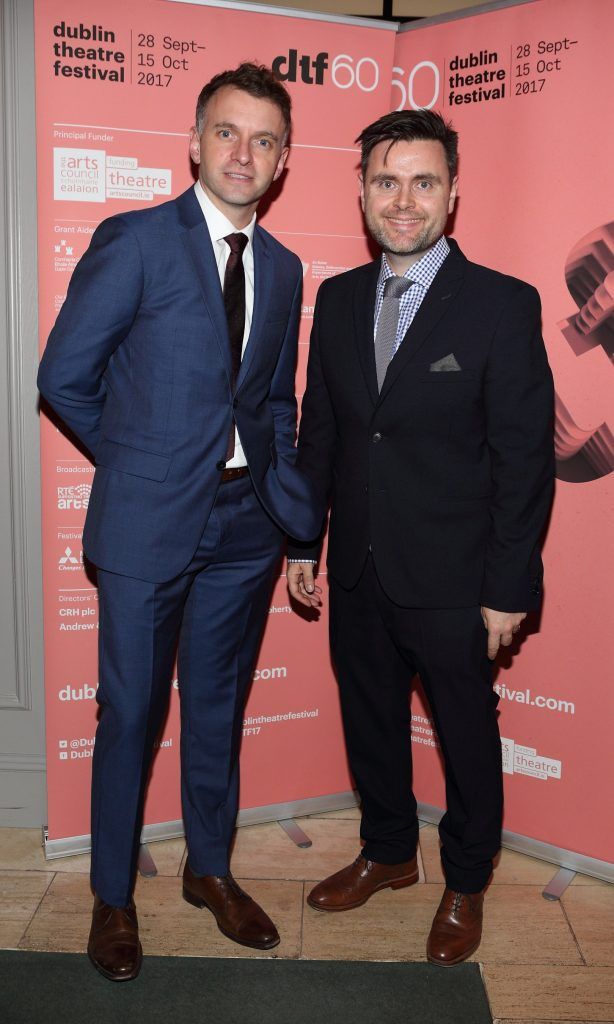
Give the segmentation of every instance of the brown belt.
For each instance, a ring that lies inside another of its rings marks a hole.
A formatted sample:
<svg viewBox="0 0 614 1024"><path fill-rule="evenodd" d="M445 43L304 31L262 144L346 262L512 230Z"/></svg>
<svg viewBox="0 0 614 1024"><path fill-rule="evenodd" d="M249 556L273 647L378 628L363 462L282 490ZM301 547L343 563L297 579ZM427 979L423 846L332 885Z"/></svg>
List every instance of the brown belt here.
<svg viewBox="0 0 614 1024"><path fill-rule="evenodd" d="M224 469L221 474L221 483L224 483L243 478L248 475L249 471L247 466L242 467L237 467Z"/></svg>

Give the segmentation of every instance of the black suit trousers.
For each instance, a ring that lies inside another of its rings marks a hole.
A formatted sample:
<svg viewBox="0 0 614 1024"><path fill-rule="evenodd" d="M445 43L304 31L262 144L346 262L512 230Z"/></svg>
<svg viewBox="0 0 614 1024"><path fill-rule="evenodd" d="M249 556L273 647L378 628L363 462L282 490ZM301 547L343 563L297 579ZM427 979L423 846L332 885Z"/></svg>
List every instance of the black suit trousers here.
<svg viewBox="0 0 614 1024"><path fill-rule="evenodd" d="M439 826L442 845L442 860L447 884L457 892L480 892L492 872L492 861L499 848L503 805L501 752L496 709L499 698L492 688L492 667L486 655L486 633L478 606L449 609L404 608L389 599L379 581L371 555L356 586L349 591L330 578L330 627L332 652L338 678L348 755L363 807L361 830L364 857L380 863L393 864L409 860L415 853L419 834L413 791L410 721L410 683L416 671L419 675L431 709L445 766L447 810Z"/></svg>

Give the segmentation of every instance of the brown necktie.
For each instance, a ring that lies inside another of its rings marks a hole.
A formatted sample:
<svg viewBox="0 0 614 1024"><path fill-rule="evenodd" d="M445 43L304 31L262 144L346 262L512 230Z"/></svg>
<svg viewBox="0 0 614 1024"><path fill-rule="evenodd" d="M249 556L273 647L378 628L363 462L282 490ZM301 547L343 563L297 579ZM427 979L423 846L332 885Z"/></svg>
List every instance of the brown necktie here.
<svg viewBox="0 0 614 1024"><path fill-rule="evenodd" d="M231 362L231 384L234 392L241 363L243 340L245 325L245 278L243 262L243 252L248 242L247 236L242 233L233 233L224 238L231 250L226 265L223 288L223 295L228 327ZM235 429L233 420L226 453L226 462L234 456Z"/></svg>

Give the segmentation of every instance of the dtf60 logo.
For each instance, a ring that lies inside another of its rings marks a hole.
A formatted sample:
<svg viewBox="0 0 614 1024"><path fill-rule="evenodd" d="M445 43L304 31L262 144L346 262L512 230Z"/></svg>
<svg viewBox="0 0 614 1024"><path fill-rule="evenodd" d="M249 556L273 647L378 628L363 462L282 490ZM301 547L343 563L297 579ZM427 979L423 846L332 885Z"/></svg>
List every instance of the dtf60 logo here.
<svg viewBox="0 0 614 1024"><path fill-rule="evenodd" d="M339 54L331 58L328 52L320 52L316 55L304 54L293 48L286 54L276 56L272 62L272 71L280 81L301 82L307 85L323 86L329 77L334 86L343 90L354 88L367 93L375 90L380 82L380 66L373 57L367 56L356 58L348 54ZM408 107L414 109L431 109L438 102L441 85L441 74L437 64L430 60L421 60L407 71L399 66L393 67L392 87L400 92L400 101L395 109L400 110Z"/></svg>
<svg viewBox="0 0 614 1024"><path fill-rule="evenodd" d="M287 54L276 56L272 62L272 71L280 81L296 82L300 81L307 85L322 86L330 75L330 80L335 87L344 90L355 87L364 92L373 92L380 82L380 67L375 59L367 56L357 59L347 54L339 54L331 59L327 52L320 52L314 57L308 54L301 54L295 49L290 49Z"/></svg>

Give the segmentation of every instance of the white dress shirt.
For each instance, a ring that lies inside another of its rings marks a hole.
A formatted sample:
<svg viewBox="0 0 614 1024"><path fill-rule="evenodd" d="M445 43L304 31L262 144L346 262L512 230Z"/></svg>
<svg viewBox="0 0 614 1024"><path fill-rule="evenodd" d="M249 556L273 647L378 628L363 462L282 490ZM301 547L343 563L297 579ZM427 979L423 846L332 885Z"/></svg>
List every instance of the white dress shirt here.
<svg viewBox="0 0 614 1024"><path fill-rule="evenodd" d="M195 194L203 213L211 239L221 285L223 289L226 266L230 250L228 243L224 241L225 236L239 231L208 197L198 180L194 187ZM242 357L246 348L252 321L254 298L254 270L253 237L256 221L255 213L247 226L241 229L241 233L247 235L248 241L243 253L243 261L245 276L245 323L242 348ZM235 426L235 448L233 458L226 462L226 468L245 467L247 463L238 433Z"/></svg>

